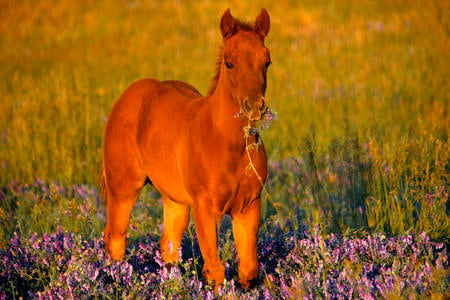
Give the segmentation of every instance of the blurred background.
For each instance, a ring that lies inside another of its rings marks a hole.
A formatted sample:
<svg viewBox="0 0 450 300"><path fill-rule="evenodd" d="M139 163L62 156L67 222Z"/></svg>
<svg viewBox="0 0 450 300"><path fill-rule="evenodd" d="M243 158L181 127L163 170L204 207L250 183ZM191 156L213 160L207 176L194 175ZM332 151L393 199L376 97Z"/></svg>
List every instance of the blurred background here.
<svg viewBox="0 0 450 300"><path fill-rule="evenodd" d="M224 10L229 7L234 17L253 22L263 6L271 15L271 30L266 40L273 62L268 75L267 99L277 118L262 134L270 160L270 177L267 185L272 201L265 194L264 217L288 218L311 224L320 223L324 231L351 232L381 231L390 234L425 230L434 239L448 241L449 231L448 177L450 172L448 135L449 121L450 3L446 1L230 1L18 1L2 0L0 4L0 181L1 188L0 219L3 226L2 239L10 237L13 231L37 231L54 230L59 222L69 229L97 236L103 227L103 209L95 191L100 162L103 130L112 105L130 84L140 78L176 79L189 82L205 95L214 74L216 56L221 42L219 23ZM148 207L147 214L162 218L157 192L148 188L138 205ZM133 214L138 233L158 222ZM64 193L59 190L63 186L71 187L72 193ZM78 191L82 187L92 191L84 194ZM47 215L45 222L38 218Z"/></svg>

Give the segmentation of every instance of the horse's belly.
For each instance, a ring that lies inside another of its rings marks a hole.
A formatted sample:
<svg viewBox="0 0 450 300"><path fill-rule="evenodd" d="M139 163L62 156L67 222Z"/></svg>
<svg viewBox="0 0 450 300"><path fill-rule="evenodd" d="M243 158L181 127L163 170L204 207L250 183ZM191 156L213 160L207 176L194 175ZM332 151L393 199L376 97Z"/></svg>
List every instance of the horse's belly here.
<svg viewBox="0 0 450 300"><path fill-rule="evenodd" d="M174 163L174 159L168 157L155 152L148 154L153 157L144 161L144 168L147 175L156 189L165 197L178 203L192 206L193 204L191 198L184 187L180 176Z"/></svg>

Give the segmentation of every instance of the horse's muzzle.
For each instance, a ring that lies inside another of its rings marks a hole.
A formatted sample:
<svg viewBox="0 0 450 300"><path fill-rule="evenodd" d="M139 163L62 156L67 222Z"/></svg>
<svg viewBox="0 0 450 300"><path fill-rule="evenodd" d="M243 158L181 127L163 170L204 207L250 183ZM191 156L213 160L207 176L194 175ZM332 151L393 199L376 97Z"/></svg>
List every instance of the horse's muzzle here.
<svg viewBox="0 0 450 300"><path fill-rule="evenodd" d="M262 97L262 99L256 103L250 106L249 99L245 98L243 102L243 110L248 120L253 121L257 121L261 120L267 115L272 115L268 106L266 106L264 97Z"/></svg>

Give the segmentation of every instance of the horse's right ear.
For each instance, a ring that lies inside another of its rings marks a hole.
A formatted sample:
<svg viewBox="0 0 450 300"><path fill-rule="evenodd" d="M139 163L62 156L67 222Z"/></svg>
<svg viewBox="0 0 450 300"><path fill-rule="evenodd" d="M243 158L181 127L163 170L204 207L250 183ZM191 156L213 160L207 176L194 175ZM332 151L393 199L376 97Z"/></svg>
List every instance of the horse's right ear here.
<svg viewBox="0 0 450 300"><path fill-rule="evenodd" d="M262 7L261 12L258 16L255 23L255 31L261 35L264 39L267 36L270 29L270 17L266 9Z"/></svg>
<svg viewBox="0 0 450 300"><path fill-rule="evenodd" d="M224 13L221 19L220 26L222 35L224 40L229 38L235 33L237 28L236 23L230 12L230 9L227 9Z"/></svg>

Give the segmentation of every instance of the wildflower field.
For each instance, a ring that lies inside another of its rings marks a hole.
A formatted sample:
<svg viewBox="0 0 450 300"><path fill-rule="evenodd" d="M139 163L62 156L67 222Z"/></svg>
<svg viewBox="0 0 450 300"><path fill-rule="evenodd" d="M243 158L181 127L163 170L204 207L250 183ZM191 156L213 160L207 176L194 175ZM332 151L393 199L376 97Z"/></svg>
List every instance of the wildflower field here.
<svg viewBox="0 0 450 300"><path fill-rule="evenodd" d="M29 298L256 298L260 299L297 298L450 298L448 255L450 228L449 180L450 168L449 130L450 76L450 5L448 1L261 1L257 3L197 1L52 1L0 1L0 227L0 299ZM269 176L263 198L261 227L258 242L260 272L257 287L242 291L237 282L237 263L230 218L226 216L221 224L219 250L226 267L226 282L216 295L203 281L201 270L203 264L192 221L188 227L179 253L181 264L167 268L161 260L159 249L163 213L159 193L149 185L145 188L132 212L126 260L113 263L104 252L103 233L106 211L96 185L100 165L103 130L112 105L126 87L139 78L177 79L189 82L205 94L214 73L214 64L221 40L219 25L221 14L229 7L234 17L252 21L264 6L271 16L271 28L266 44L271 51L272 64L268 74L267 103L275 113L275 120L261 133L269 156Z"/></svg>

